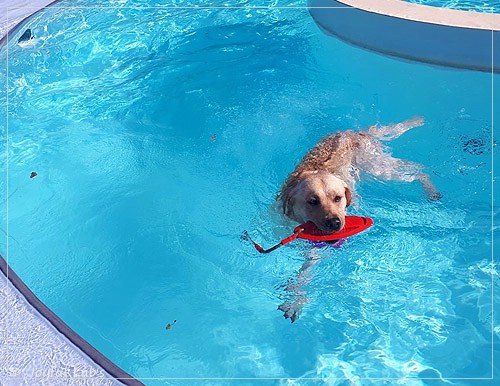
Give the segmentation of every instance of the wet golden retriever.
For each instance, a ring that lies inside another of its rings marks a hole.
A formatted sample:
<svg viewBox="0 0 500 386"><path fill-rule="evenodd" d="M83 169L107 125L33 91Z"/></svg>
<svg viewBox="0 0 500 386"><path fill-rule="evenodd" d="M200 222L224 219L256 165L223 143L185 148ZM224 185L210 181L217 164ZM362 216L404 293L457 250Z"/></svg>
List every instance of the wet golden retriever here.
<svg viewBox="0 0 500 386"><path fill-rule="evenodd" d="M442 196L431 182L429 176L423 172L423 165L392 157L388 149L382 142L398 137L409 129L424 125L424 120L418 117L394 125L377 127L372 125L368 130L359 132L347 131L329 135L321 140L316 146L309 151L284 183L280 195L285 215L300 223L311 221L321 230L328 233L338 231L344 227L347 208L351 203L355 184L360 179L360 173L367 172L380 179L411 182L416 180L421 182L424 190L430 200L437 200Z"/></svg>

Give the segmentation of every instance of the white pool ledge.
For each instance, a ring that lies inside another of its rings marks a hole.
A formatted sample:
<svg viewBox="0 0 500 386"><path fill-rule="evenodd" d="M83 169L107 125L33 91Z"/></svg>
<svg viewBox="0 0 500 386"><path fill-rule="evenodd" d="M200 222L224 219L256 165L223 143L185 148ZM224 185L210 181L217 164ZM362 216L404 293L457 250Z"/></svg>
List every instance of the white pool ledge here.
<svg viewBox="0 0 500 386"><path fill-rule="evenodd" d="M323 30L348 42L362 47L386 54L433 64L484 71L500 72L500 14L463 11L416 4L398 0L309 0L308 4L310 12L315 21Z"/></svg>
<svg viewBox="0 0 500 386"><path fill-rule="evenodd" d="M15 1L11 0L0 0L0 41L6 36L7 32L11 30L33 14L57 1L58 0L19 0Z"/></svg>

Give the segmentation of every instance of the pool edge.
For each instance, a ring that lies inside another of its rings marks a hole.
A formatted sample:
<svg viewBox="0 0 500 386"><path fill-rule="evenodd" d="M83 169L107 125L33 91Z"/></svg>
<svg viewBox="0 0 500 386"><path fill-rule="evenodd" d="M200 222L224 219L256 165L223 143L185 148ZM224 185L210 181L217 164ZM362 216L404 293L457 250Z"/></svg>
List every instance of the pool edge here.
<svg viewBox="0 0 500 386"><path fill-rule="evenodd" d="M1 254L0 256L0 271L6 277L7 281L13 285L33 308L51 325L87 356L97 365L100 367L114 379L128 386L146 386L134 377L127 373L115 364L84 339L73 330L38 298L16 273L12 269L7 263Z"/></svg>
<svg viewBox="0 0 500 386"><path fill-rule="evenodd" d="M318 27L323 31L352 45L389 56L428 64L460 69L500 73L500 14L474 12L442 8L406 2L402 0L381 0L374 3L367 0L308 0L309 12Z"/></svg>
<svg viewBox="0 0 500 386"><path fill-rule="evenodd" d="M397 18L425 23L455 27L474 29L491 30L500 30L500 14L494 13L469 11L414 3L403 0L378 0L374 3L373 0L335 0L347 6L378 14L382 14Z"/></svg>
<svg viewBox="0 0 500 386"><path fill-rule="evenodd" d="M17 22L14 26L10 28L6 31L5 35L0 37L0 49L10 40L10 36L16 34L17 32L26 21L36 14L45 9L52 6L62 0L54 0L38 8L35 6L31 7L34 11L25 16L25 17Z"/></svg>

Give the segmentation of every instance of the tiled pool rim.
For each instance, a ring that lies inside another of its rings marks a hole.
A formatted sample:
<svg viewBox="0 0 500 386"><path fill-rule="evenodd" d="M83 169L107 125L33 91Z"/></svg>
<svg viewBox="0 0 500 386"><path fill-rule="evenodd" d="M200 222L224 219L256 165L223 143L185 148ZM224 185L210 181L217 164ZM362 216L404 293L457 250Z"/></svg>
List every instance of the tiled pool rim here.
<svg viewBox="0 0 500 386"><path fill-rule="evenodd" d="M388 55L411 60L451 67L491 72L500 72L500 14L464 11L418 4L397 0L308 0L309 12L321 29L351 44Z"/></svg>
<svg viewBox="0 0 500 386"><path fill-rule="evenodd" d="M38 317L44 319L69 341L74 346L76 346L75 350L79 350L101 369L107 374L109 374L109 378L128 386L144 386L144 384L127 373L117 366L80 336L74 331L40 300L8 265L4 258L0 254L0 273L6 278L7 284L13 286L21 295L28 304L38 313ZM2 331L3 334L8 334L8 331Z"/></svg>

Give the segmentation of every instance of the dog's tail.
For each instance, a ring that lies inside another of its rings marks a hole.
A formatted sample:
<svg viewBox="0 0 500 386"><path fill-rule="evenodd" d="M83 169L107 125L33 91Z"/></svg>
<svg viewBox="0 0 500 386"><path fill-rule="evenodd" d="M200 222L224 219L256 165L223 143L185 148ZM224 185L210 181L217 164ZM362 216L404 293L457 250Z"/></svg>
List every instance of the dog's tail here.
<svg viewBox="0 0 500 386"><path fill-rule="evenodd" d="M386 141L391 140L398 137L407 131L415 127L424 126L424 117L416 117L400 123L395 124L386 126L371 126L368 130L369 134L382 141Z"/></svg>

